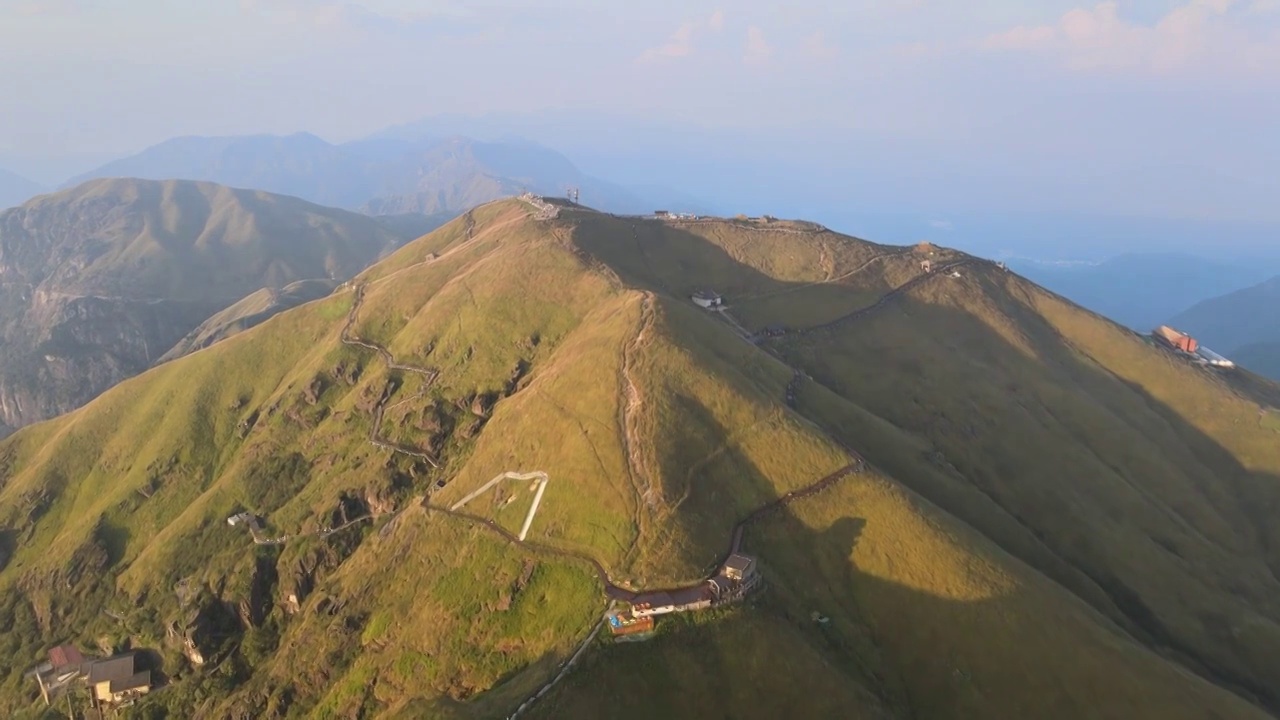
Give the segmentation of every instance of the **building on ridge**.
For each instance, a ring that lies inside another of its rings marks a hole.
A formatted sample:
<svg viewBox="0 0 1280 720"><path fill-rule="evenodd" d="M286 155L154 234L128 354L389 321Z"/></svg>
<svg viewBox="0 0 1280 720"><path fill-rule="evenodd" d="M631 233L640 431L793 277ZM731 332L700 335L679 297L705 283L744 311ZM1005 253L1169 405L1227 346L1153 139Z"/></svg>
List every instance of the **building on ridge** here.
<svg viewBox="0 0 1280 720"><path fill-rule="evenodd" d="M723 298L716 292L709 290L702 290L695 293L691 298L694 303L701 307L709 309L722 306Z"/></svg>

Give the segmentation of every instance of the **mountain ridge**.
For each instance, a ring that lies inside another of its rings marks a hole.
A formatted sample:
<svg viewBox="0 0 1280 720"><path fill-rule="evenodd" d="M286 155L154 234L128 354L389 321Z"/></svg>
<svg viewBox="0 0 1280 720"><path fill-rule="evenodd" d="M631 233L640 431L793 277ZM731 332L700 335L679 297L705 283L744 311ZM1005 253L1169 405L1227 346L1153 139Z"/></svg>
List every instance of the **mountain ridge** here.
<svg viewBox="0 0 1280 720"><path fill-rule="evenodd" d="M1280 320L1271 310L1280 300L1280 276L1275 276L1256 284L1202 301L1171 319L1172 324L1194 335L1203 342L1224 353L1234 353L1252 344L1280 342Z"/></svg>
<svg viewBox="0 0 1280 720"><path fill-rule="evenodd" d="M17 205L38 194L44 190L39 184L0 167L0 210Z"/></svg>
<svg viewBox="0 0 1280 720"><path fill-rule="evenodd" d="M374 136L341 144L332 144L308 132L282 136L272 135L173 138L69 180L71 186L92 178L126 176L160 180L174 178L212 181L221 184L297 196L316 203L376 214L462 212L473 206L529 190L546 194L563 194L568 186L579 187L593 202L613 210L636 213L649 211L662 200L644 200L626 188L582 174L567 158L543 146L528 142L482 142L458 135L411 139ZM659 198L675 195L651 188L646 191Z"/></svg>
<svg viewBox="0 0 1280 720"><path fill-rule="evenodd" d="M554 212L513 200L483 206L391 254L328 297L279 314L233 338L130 379L79 410L0 441L0 535L11 549L0 567L7 658L31 657L60 637L92 638L116 626L96 608L110 608L140 645L158 648L170 687L142 705L194 717L372 714L464 718L505 716L534 696L531 717L776 716L803 708L823 717L969 717L1264 717L1278 705L1267 655L1277 650L1274 556L1266 516L1280 468L1272 431L1256 423L1262 396L1249 377L1212 374L981 259L936 246L881 246L794 221L624 219L553 202ZM784 498L796 497L743 532L741 549L759 559L767 588L748 602L661 620L656 638L638 645L590 640L607 599L596 572L502 539L520 527L536 491L541 499L529 540L593 558L619 586L656 590L707 577L745 517ZM474 521L442 514L499 473L538 471L551 476L543 491L513 483L466 506ZM250 511L281 544L261 546L225 518ZM14 670L0 682L0 699L10 711L33 697ZM868 462L811 497L804 490L850 464L849 447ZM722 294L727 307L714 313L695 306L689 296L708 287ZM218 677L190 659L189 644L227 673ZM561 681L560 660L583 658Z"/></svg>
<svg viewBox="0 0 1280 720"><path fill-rule="evenodd" d="M40 196L0 215L0 332L4 336L0 389L0 426L11 428L74 407L116 381L149 366L186 333L214 313L262 287L279 287L299 279L350 277L379 255L397 247L404 239L370 219L289 198L195 181L93 180L66 191Z"/></svg>

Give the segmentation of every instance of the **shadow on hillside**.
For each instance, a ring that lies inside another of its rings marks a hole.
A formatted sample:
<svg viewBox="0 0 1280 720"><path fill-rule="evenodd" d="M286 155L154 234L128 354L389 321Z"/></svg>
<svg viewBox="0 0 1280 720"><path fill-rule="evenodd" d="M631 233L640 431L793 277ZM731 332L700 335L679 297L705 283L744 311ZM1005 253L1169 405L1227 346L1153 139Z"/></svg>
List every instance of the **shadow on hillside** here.
<svg viewBox="0 0 1280 720"><path fill-rule="evenodd" d="M1240 631L1254 612L1279 622L1267 612L1280 588L1280 534L1269 521L1280 506L1280 477L1246 470L1231 452L1168 405L1090 360L1006 285L1013 279L991 266L968 267L960 280L939 278L834 334L775 344L792 367L799 367L850 406L845 411L816 413L801 395L800 410L908 487L912 488L1086 601L1142 641L1202 675L1280 710L1280 669L1251 666L1247 659L1280 652L1280 636L1262 639ZM730 288L784 289L789 285L740 263L713 242L672 226L627 237L582 237L579 243L629 282L685 303L690 292L711 284L733 304ZM970 310L952 305L986 296L1027 336L1036 356L1026 355ZM873 445L859 435L858 407L888 422ZM677 519L701 542L715 542L702 513L677 513ZM633 251L660 232L664 262ZM907 453L911 440L934 446L930 459ZM748 493L771 487L765 478L752 478ZM1125 330L1105 342L1131 342ZM752 328L749 312L738 318ZM912 372L885 372L901 366Z"/></svg>
<svg viewBox="0 0 1280 720"><path fill-rule="evenodd" d="M805 502L814 504L771 515L747 532L743 550L760 559L765 590L727 611L660 618L658 637L640 644L604 644L586 656L582 666L530 707L527 718L590 718L708 717L759 720L802 714L807 717L1046 717L1065 718L1198 717L1195 712L1221 712L1204 717L1242 717L1244 705L1209 708L1205 694L1190 688L1178 671L1153 672L1156 662L1133 665L1136 656L1115 651L1111 628L1084 609L1022 591L962 600L943 597L870 574L853 559L869 520L822 508L821 496ZM1135 680L1152 680L1151 688L1131 685Z"/></svg>
<svg viewBox="0 0 1280 720"><path fill-rule="evenodd" d="M1072 344L1026 306L1003 308L1028 335L1039 359L1026 356L971 313L913 298L902 298L882 316L791 356L819 381L840 395L932 444L962 483L968 483L1087 581L1036 562L1028 545L1001 545L1087 600L1100 588L1109 603L1091 602L1140 639L1207 677L1276 708L1280 707L1276 669L1249 665L1256 652L1238 634L1253 613L1265 614L1280 586L1275 579L1277 536L1271 521L1279 500L1280 477L1247 471L1227 449L1142 388L1079 356ZM897 478L995 540L1002 535L990 513L946 501L899 464ZM917 324L947 339L906 338L898 348L878 342L871 351L856 347L863 338L901 322ZM893 373L862 371L858 367L892 367L898 358L916 362L924 377L907 382ZM845 427L828 428L879 464L883 449L865 446ZM990 296L1001 297L989 276L982 279ZM946 368L937 358L955 358Z"/></svg>

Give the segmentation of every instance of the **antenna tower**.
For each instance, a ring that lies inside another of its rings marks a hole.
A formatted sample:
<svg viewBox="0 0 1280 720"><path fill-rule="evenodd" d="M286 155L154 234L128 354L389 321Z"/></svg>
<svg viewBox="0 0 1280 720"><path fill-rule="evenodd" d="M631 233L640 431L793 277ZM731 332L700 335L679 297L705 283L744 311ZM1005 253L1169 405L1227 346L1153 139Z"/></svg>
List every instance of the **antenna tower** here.
<svg viewBox="0 0 1280 720"><path fill-rule="evenodd" d="M576 187L570 187L567 192L568 198L571 202L575 204L579 204L579 189Z"/></svg>

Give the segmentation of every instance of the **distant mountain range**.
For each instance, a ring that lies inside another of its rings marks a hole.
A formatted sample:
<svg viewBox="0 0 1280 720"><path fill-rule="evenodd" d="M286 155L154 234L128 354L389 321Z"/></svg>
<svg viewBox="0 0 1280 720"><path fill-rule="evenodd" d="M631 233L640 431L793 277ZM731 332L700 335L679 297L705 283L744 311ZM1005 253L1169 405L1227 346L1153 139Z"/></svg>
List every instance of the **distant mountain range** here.
<svg viewBox="0 0 1280 720"><path fill-rule="evenodd" d="M1219 352L1230 356L1238 363L1261 374L1280 379L1280 275L1258 284L1203 301L1173 318L1172 323L1177 328L1193 335L1203 343Z"/></svg>
<svg viewBox="0 0 1280 720"><path fill-rule="evenodd" d="M582 202L603 210L626 213L648 212L658 207L706 212L697 203L674 192L652 187L631 189L585 175L564 156L545 147L525 141L481 142L463 137L376 136L336 146L312 134L300 133L286 136L186 137L174 138L70 180L67 187L95 178L130 177L158 180L176 178L206 181L294 196L325 205L376 214L432 213L458 213L478 204L526 190L561 197L570 188L578 188Z"/></svg>
<svg viewBox="0 0 1280 720"><path fill-rule="evenodd" d="M33 181L27 179L16 174L0 168L0 210L17 205L43 191L42 187Z"/></svg>
<svg viewBox="0 0 1280 720"><path fill-rule="evenodd" d="M1083 306L1142 332L1166 322L1197 303L1256 283L1280 269L1262 264L1216 262L1187 254L1123 254L1099 263L1071 264L1012 259L1009 266L1041 285Z"/></svg>
<svg viewBox="0 0 1280 720"><path fill-rule="evenodd" d="M54 194L41 196L0 214L0 433L73 409L123 379L146 369L210 316L265 288L280 288L300 280L318 279L330 283L347 279L410 238L366 216L311 204L296 198L191 181L97 180ZM191 349L207 344L273 306L287 306L291 301L274 296L239 315L190 340Z"/></svg>

